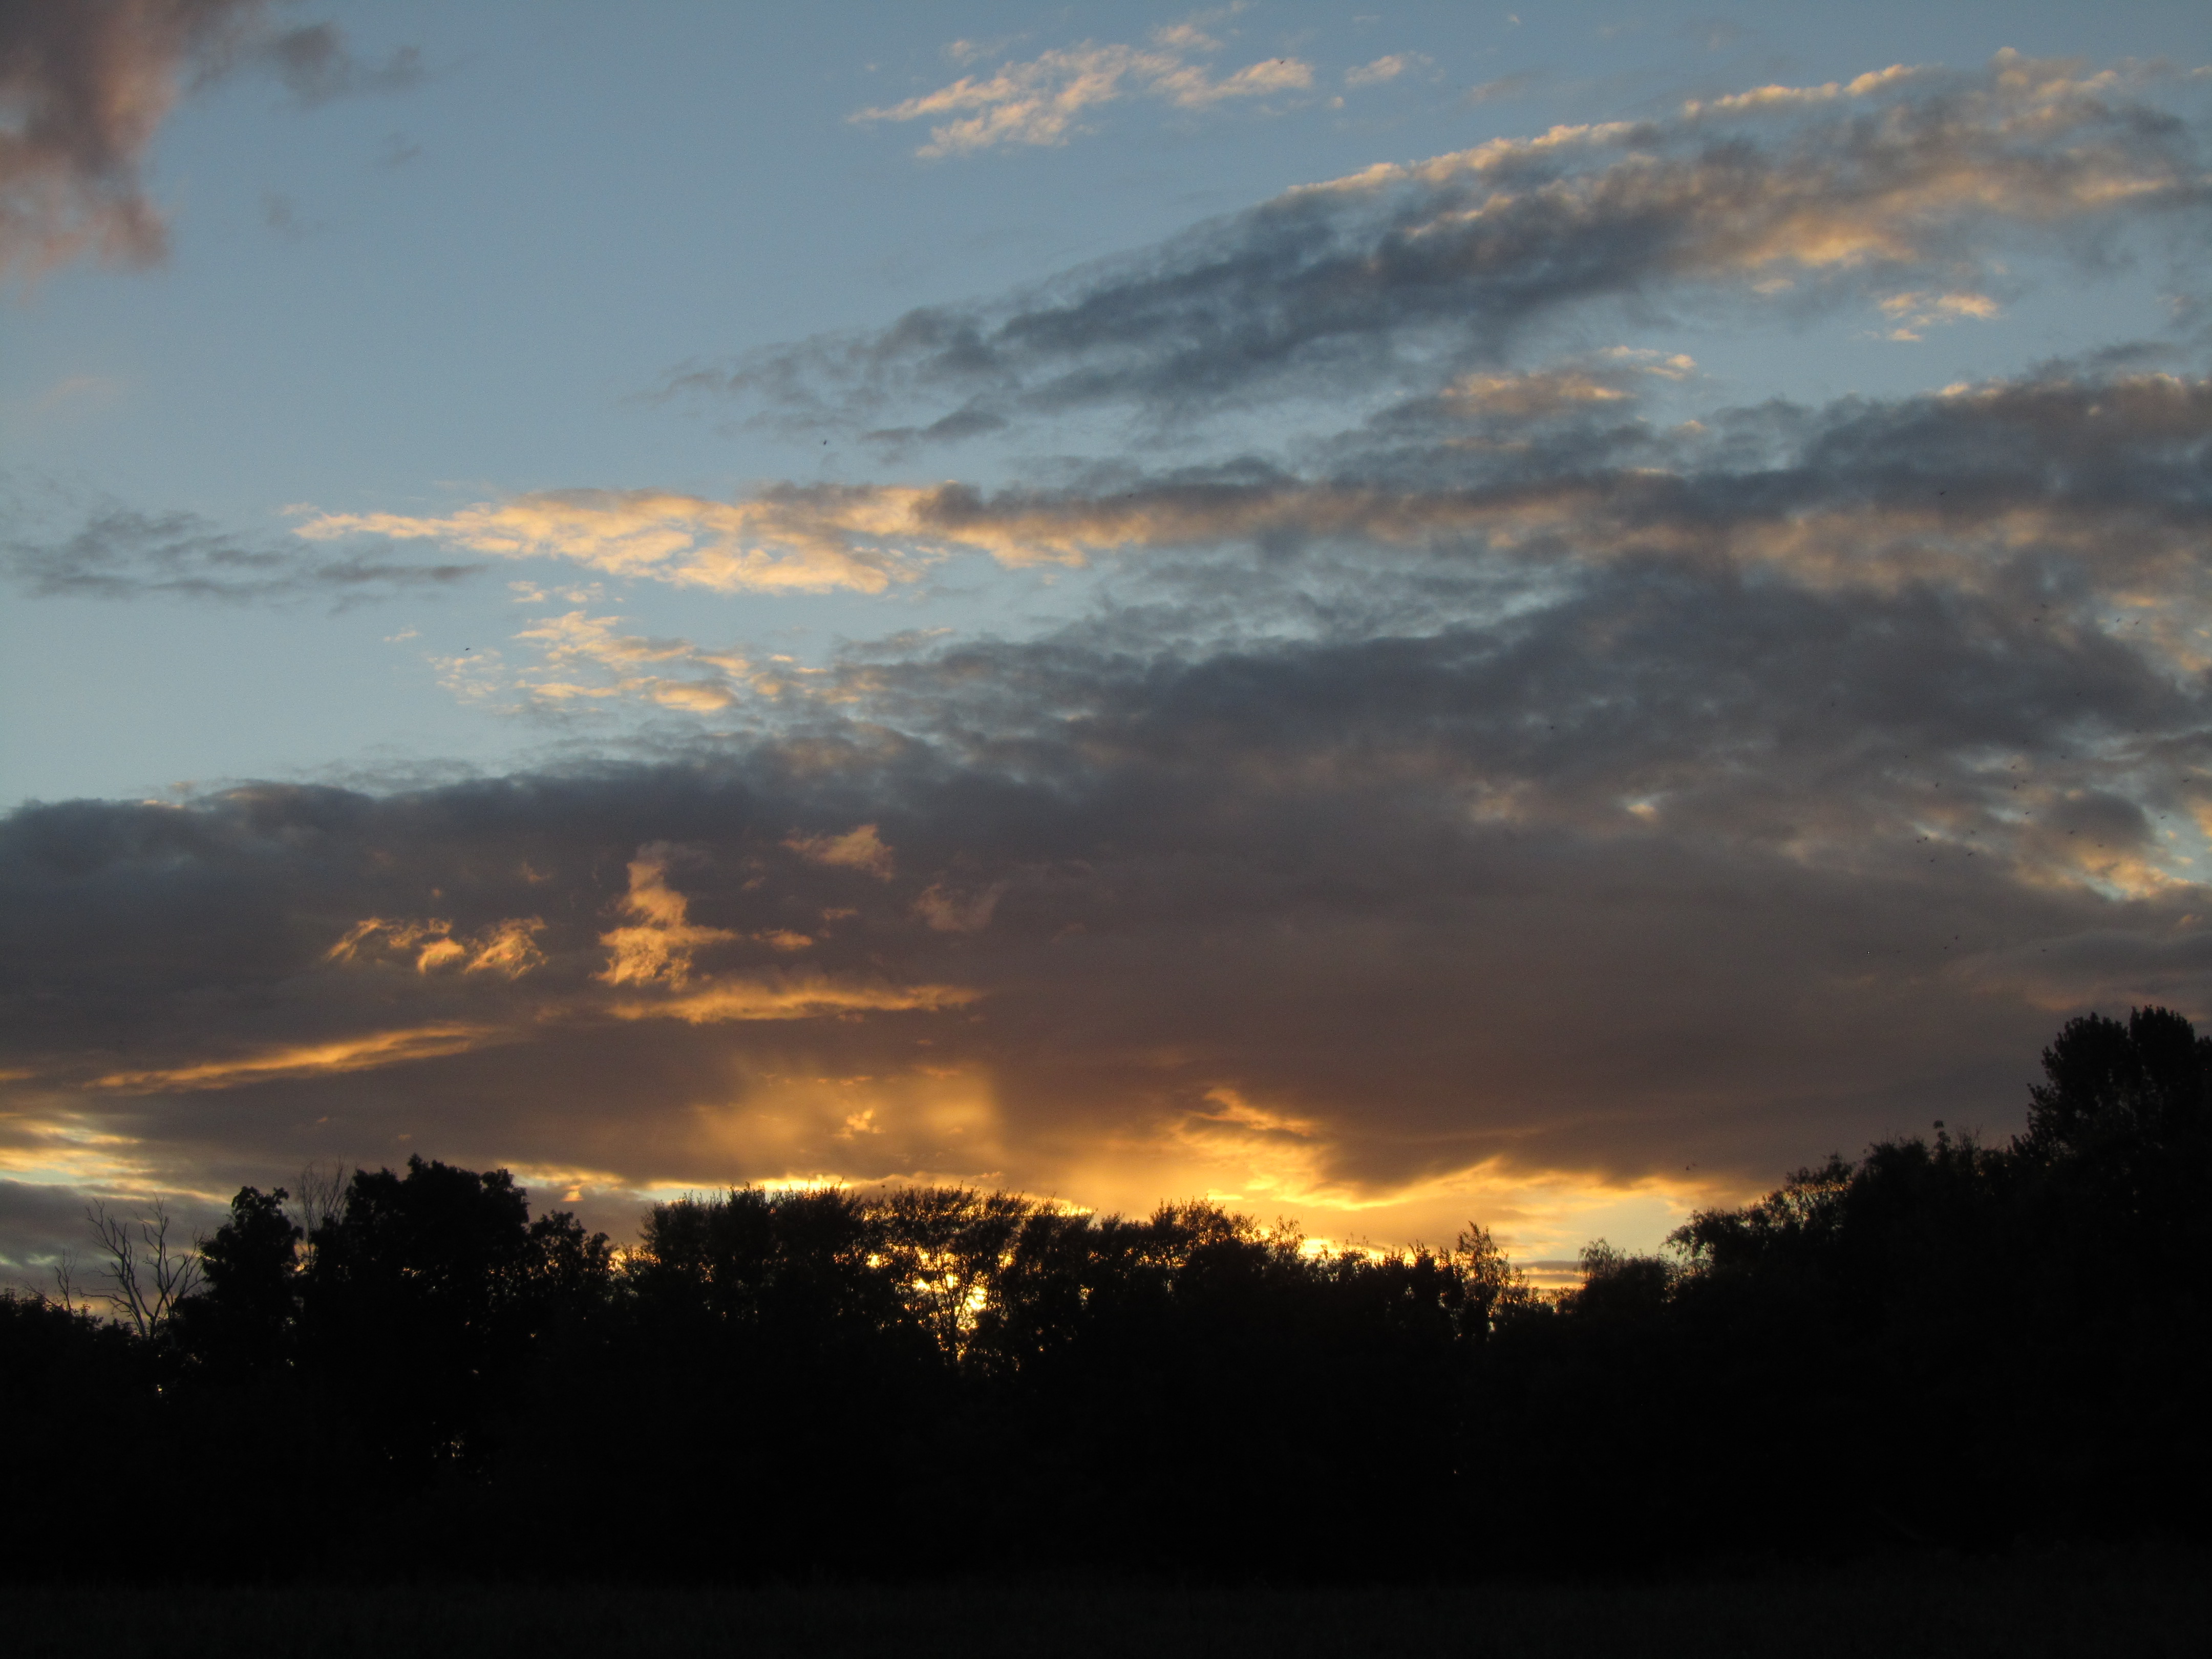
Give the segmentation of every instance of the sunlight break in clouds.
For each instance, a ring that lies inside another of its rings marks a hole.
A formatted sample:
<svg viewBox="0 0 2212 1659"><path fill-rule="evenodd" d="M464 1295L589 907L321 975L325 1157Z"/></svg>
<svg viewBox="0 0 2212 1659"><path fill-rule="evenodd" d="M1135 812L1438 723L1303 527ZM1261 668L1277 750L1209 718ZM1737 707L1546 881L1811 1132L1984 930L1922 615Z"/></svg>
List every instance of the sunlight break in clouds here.
<svg viewBox="0 0 2212 1659"><path fill-rule="evenodd" d="M950 85L887 107L864 109L848 118L855 122L904 121L957 116L932 126L930 142L914 152L926 160L971 153L1000 144L1055 146L1066 143L1081 112L1136 94L1162 99L1182 109L1202 109L1224 101L1305 89L1313 84L1312 67L1297 58L1279 58L1256 62L1217 80L1185 54L1217 50L1219 44L1188 25L1156 32L1153 50L1089 42L1047 52L1028 63L1008 62L989 78L965 76Z"/></svg>

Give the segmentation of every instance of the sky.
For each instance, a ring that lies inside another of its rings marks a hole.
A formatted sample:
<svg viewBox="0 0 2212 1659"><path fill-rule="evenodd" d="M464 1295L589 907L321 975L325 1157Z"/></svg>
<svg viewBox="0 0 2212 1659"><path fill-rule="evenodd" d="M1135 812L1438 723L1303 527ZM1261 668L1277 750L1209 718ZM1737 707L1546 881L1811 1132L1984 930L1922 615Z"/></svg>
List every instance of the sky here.
<svg viewBox="0 0 2212 1659"><path fill-rule="evenodd" d="M1806 1164L1942 1121L1998 1139L2021 1125L2040 1049L2068 1017L2154 1002L2212 1018L2212 15L2200 5L432 5L88 0L0 6L0 1277L38 1285L100 1202L210 1226L238 1186L421 1156L496 1167L623 1240L653 1198L744 1182L960 1182L1127 1213L1199 1196L1337 1242L1444 1243L1473 1220L1546 1273L1596 1237L1633 1249Z"/></svg>

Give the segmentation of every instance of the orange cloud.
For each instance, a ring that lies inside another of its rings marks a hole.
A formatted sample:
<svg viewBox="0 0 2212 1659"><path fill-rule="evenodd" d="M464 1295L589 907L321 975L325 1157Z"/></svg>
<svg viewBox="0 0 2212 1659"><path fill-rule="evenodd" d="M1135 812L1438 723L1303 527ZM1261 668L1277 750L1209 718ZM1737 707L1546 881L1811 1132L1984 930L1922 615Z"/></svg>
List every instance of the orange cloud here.
<svg viewBox="0 0 2212 1659"><path fill-rule="evenodd" d="M362 1036L274 1048L235 1060L211 1061L172 1068L115 1073L94 1079L91 1086L125 1093L222 1090L259 1082L359 1072L466 1052L499 1036L495 1027L450 1022L374 1033Z"/></svg>
<svg viewBox="0 0 2212 1659"><path fill-rule="evenodd" d="M838 983L817 976L776 981L727 979L709 983L695 992L655 1002L618 1003L612 1011L622 1019L675 1018L694 1025L725 1022L794 1020L872 1012L937 1011L965 1006L982 994L970 988L940 985L896 986Z"/></svg>
<svg viewBox="0 0 2212 1659"><path fill-rule="evenodd" d="M458 963L465 973L496 971L511 979L522 976L544 962L534 938L547 926L540 917L520 917L503 920L475 934L455 937L451 921L437 918L401 921L371 916L356 924L325 954L325 961L356 962L369 952L403 953L414 951L416 970L422 974Z"/></svg>
<svg viewBox="0 0 2212 1659"><path fill-rule="evenodd" d="M783 844L809 861L823 866L853 868L886 881L894 876L893 850L881 841L875 823L865 823L842 836L790 836Z"/></svg>

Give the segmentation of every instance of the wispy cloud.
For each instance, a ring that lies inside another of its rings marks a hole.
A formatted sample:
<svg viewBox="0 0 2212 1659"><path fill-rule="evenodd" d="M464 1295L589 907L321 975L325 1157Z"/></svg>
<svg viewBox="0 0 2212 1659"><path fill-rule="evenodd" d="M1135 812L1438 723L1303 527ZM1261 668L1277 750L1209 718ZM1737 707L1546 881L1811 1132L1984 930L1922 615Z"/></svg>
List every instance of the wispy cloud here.
<svg viewBox="0 0 2212 1659"><path fill-rule="evenodd" d="M1033 60L1007 62L989 76L969 76L895 105L858 111L849 118L856 122L931 121L930 139L915 153L928 160L972 153L1001 145L1055 146L1084 130L1076 124L1084 112L1134 95L1153 98L1186 110L1202 110L1224 102L1299 91L1313 85L1313 66L1296 58L1273 58L1218 76L1192 58L1219 50L1221 44L1192 24L1158 30L1150 47L1090 42L1045 52Z"/></svg>
<svg viewBox="0 0 2212 1659"><path fill-rule="evenodd" d="M441 1023L311 1043L281 1046L235 1057L172 1067L114 1073L93 1079L93 1088L136 1094L225 1090L249 1084L352 1073L465 1053L497 1035L490 1028L453 1023Z"/></svg>
<svg viewBox="0 0 2212 1659"><path fill-rule="evenodd" d="M820 592L845 589L872 593L917 579L944 549L928 539L915 507L931 491L819 486L786 489L732 504L657 491L570 490L524 495L428 517L388 514L313 514L295 527L296 535L314 543L358 536L397 540L428 539L474 553L506 558L558 557L603 573L724 592Z"/></svg>
<svg viewBox="0 0 2212 1659"><path fill-rule="evenodd" d="M675 1019L691 1024L815 1019L866 1012L933 1012L967 1006L981 994L975 990L943 985L891 986L830 981L818 976L798 975L771 980L726 979L703 984L700 988L655 1001L626 1001L615 1004L613 1013L623 1019Z"/></svg>
<svg viewBox="0 0 2212 1659"><path fill-rule="evenodd" d="M300 106L309 109L345 97L395 93L411 89L424 79L426 70L419 47L398 46L380 64L365 63L354 53L340 26L326 21L297 27L278 33L258 46L256 55L274 70Z"/></svg>
<svg viewBox="0 0 2212 1659"><path fill-rule="evenodd" d="M1429 66L1431 60L1419 53L1400 53L1383 56L1362 65L1346 70L1344 79L1347 87L1362 88L1386 83L1409 71Z"/></svg>
<svg viewBox="0 0 2212 1659"><path fill-rule="evenodd" d="M295 545L248 539L188 512L148 513L108 502L93 507L73 529L46 534L20 529L0 543L0 574L32 596L123 599L151 596L232 602L282 602L325 598L340 605L414 591L432 591L459 583L482 568L481 563L410 562L373 556L335 556L307 553ZM47 503L41 515L50 519L68 509Z"/></svg>

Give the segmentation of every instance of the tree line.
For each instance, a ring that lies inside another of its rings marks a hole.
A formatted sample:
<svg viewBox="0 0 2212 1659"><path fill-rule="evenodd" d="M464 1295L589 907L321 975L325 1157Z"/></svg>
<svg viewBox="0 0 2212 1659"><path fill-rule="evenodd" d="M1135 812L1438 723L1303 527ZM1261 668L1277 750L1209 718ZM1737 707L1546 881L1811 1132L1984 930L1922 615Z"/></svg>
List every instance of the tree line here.
<svg viewBox="0 0 2212 1659"><path fill-rule="evenodd" d="M1534 1291L1479 1226L1446 1249L1309 1253L1294 1231L1195 1202L1127 1219L966 1188L738 1190L654 1205L625 1249L559 1211L534 1216L513 1176L417 1159L306 1191L242 1189L186 1273L158 1232L103 1234L125 1318L100 1320L66 1294L0 1296L0 1382L13 1501L0 1509L0 1559L12 1573L249 1577L324 1573L670 1577L956 1573L1105 1565L1209 1577L1453 1577L1508 1571L1638 1571L1741 1559L2202 1533L2212 1146L2212 1042L2170 1010L2069 1022L2045 1052L2025 1130L1999 1146L1942 1128L1801 1170L1756 1203L1697 1214L1657 1256L1590 1249L1574 1290Z"/></svg>

